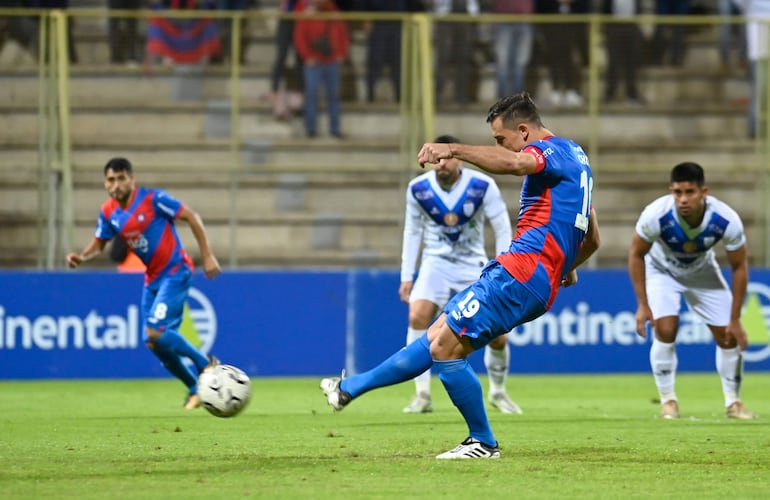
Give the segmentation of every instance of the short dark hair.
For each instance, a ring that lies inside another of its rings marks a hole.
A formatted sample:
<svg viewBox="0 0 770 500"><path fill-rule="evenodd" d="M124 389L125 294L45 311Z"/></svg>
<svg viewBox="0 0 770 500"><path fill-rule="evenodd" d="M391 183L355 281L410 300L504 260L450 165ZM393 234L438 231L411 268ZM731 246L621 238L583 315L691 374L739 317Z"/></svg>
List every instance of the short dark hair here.
<svg viewBox="0 0 770 500"><path fill-rule="evenodd" d="M693 182L702 187L705 183L705 177L703 168L699 164L692 162L683 162L672 168L670 179L670 183L683 182Z"/></svg>
<svg viewBox="0 0 770 500"><path fill-rule="evenodd" d="M126 172L129 176L133 175L133 169L131 164L129 160L120 157L116 157L109 160L105 166L103 172L105 176L108 170L112 170L117 173L118 172Z"/></svg>
<svg viewBox="0 0 770 500"><path fill-rule="evenodd" d="M500 116L506 128L511 128L515 127L517 123L524 122L534 124L540 127L544 127L536 105L528 92L524 91L517 94L501 98L490 107L487 116L487 123L491 123Z"/></svg>
<svg viewBox="0 0 770 500"><path fill-rule="evenodd" d="M455 136L445 134L437 137L434 142L437 143L442 143L449 144L453 143L457 144L461 143L461 140Z"/></svg>

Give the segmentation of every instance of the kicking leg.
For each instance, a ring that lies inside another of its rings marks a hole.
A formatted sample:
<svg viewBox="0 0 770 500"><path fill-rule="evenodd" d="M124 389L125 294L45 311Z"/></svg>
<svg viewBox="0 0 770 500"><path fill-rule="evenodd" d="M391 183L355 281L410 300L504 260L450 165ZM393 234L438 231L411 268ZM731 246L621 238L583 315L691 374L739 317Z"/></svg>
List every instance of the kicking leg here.
<svg viewBox="0 0 770 500"><path fill-rule="evenodd" d="M191 360L196 367L199 373L203 371L209 364L209 360L201 351L191 344L188 340L175 330L168 330L161 334L158 331L158 336L154 338L155 344L179 356L183 356Z"/></svg>
<svg viewBox="0 0 770 500"><path fill-rule="evenodd" d="M196 384L197 380L195 376L188 366L183 363L180 357L160 347L152 341L148 341L146 345L161 362L166 369L173 375L184 383L188 388L191 394L196 393Z"/></svg>
<svg viewBox="0 0 770 500"><path fill-rule="evenodd" d="M394 354L374 368L366 372L346 378L326 378L321 381L321 388L326 396L329 404L337 411L341 410L353 399L373 389L396 384L411 379L429 369L432 363L426 334Z"/></svg>

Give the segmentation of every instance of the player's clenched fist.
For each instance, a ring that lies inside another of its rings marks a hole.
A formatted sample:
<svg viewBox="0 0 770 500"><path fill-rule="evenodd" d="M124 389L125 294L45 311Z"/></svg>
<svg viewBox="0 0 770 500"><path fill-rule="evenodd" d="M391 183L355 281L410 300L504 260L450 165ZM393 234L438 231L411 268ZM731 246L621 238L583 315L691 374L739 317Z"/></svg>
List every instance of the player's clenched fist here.
<svg viewBox="0 0 770 500"><path fill-rule="evenodd" d="M434 164L439 162L442 159L448 159L453 157L453 156L450 144L444 143L425 143L422 147L418 155L418 160L421 167L428 163Z"/></svg>
<svg viewBox="0 0 770 500"><path fill-rule="evenodd" d="M75 268L79 266L82 262L82 258L79 254L75 253L69 253L66 257L67 265L71 268Z"/></svg>

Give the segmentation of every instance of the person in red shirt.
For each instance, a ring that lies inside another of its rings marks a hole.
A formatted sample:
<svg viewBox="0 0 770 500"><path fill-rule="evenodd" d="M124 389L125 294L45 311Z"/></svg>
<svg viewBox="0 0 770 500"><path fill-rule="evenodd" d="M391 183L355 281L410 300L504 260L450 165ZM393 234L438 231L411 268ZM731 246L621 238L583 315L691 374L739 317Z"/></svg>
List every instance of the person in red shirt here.
<svg viewBox="0 0 770 500"><path fill-rule="evenodd" d="M350 44L347 24L344 20L329 18L327 14L340 11L332 0L300 0L296 10L303 14L296 22L294 32L294 42L296 50L304 64L305 108L304 114L306 134L311 138L317 136L317 119L318 95L322 85L325 87L329 117L329 132L333 137L342 138L340 122L340 87L342 63L347 56Z"/></svg>

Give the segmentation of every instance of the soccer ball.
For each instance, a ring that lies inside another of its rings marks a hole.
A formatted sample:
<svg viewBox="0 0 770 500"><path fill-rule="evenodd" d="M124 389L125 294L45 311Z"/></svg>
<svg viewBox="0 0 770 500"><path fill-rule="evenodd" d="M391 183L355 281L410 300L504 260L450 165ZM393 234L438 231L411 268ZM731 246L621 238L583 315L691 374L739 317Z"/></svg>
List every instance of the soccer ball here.
<svg viewBox="0 0 770 500"><path fill-rule="evenodd" d="M240 369L232 365L220 364L200 374L198 381L198 395L202 405L210 414L223 418L235 416L245 408L250 400L251 392L250 380L247 374Z"/></svg>

